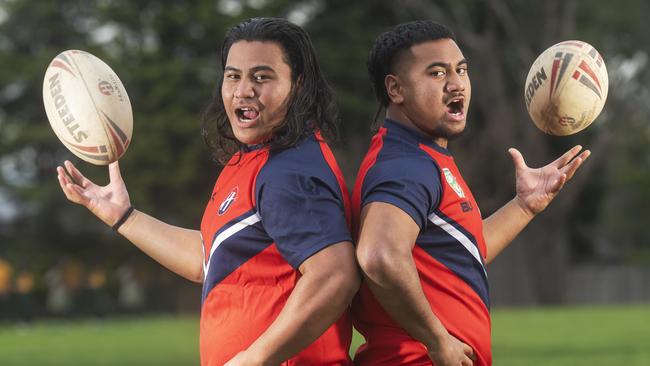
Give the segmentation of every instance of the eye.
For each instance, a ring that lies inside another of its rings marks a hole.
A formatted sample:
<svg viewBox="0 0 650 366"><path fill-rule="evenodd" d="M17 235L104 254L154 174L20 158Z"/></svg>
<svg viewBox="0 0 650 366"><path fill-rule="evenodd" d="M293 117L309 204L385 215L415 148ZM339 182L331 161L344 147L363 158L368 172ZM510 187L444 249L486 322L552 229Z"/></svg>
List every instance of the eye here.
<svg viewBox="0 0 650 366"><path fill-rule="evenodd" d="M253 76L254 81L259 82L263 82L270 79L271 78L267 75L263 74L258 74Z"/></svg>
<svg viewBox="0 0 650 366"><path fill-rule="evenodd" d="M461 67L457 69L457 73L462 76L466 75L468 72L468 68L466 67Z"/></svg>
<svg viewBox="0 0 650 366"><path fill-rule="evenodd" d="M230 74L226 74L225 78L229 80L239 80L240 78L241 77L237 74L232 73Z"/></svg>
<svg viewBox="0 0 650 366"><path fill-rule="evenodd" d="M441 77L445 75L445 71L439 70L435 70L430 72L430 75L434 77Z"/></svg>

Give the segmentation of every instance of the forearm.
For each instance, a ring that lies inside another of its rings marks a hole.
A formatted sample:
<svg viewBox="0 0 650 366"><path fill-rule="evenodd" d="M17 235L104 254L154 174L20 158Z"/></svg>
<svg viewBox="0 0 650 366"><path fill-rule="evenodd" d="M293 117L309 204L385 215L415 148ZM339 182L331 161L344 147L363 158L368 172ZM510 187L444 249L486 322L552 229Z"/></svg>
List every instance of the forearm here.
<svg viewBox="0 0 650 366"><path fill-rule="evenodd" d="M167 224L151 216L137 210L134 211L120 228L118 232L146 254L170 270L191 281L202 282L203 278L202 261L203 261L202 242L199 231L182 228Z"/></svg>
<svg viewBox="0 0 650 366"><path fill-rule="evenodd" d="M375 266L365 266L364 271L366 282L381 305L396 322L411 336L425 345L430 351L438 348L440 343L449 334L444 326L433 312L428 301L425 296L421 286L419 277L412 256L405 256L391 255L392 258L378 262Z"/></svg>
<svg viewBox="0 0 650 366"><path fill-rule="evenodd" d="M517 196L483 221L483 233L487 248L487 254L486 263L490 263L495 257L502 252L526 226L530 222L535 215L531 212L523 208L524 206L519 202Z"/></svg>
<svg viewBox="0 0 650 366"><path fill-rule="evenodd" d="M358 279L332 273L328 275L316 274L305 274L297 283L281 312L272 324L247 350L261 365L277 365L298 353L312 343L330 327L334 322L338 320L349 305L358 287Z"/></svg>

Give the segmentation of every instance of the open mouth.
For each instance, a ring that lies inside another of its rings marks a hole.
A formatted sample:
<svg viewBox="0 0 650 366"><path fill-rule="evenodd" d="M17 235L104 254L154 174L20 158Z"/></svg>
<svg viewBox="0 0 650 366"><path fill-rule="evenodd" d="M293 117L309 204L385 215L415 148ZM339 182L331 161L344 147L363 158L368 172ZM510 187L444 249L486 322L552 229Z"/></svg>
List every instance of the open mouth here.
<svg viewBox="0 0 650 366"><path fill-rule="evenodd" d="M447 109L448 113L454 116L461 116L464 112L464 100L461 98L454 98L448 103L447 104Z"/></svg>
<svg viewBox="0 0 650 366"><path fill-rule="evenodd" d="M259 116L259 111L256 109L252 107L241 107L235 109L235 113L238 119L243 122L250 122L258 118Z"/></svg>

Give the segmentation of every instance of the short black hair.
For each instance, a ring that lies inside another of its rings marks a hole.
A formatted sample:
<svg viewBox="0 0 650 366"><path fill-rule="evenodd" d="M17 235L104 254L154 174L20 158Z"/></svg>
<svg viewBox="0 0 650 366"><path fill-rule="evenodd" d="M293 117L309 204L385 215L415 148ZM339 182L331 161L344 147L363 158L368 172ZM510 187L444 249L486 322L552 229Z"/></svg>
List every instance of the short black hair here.
<svg viewBox="0 0 650 366"><path fill-rule="evenodd" d="M456 41L456 38L452 30L441 24L428 20L418 20L400 24L392 29L381 34L377 37L369 55L367 66L370 79L377 98L382 107L387 107L390 101L384 82L386 75L393 73L396 59L400 52L406 50L415 45L430 41L442 39L451 39Z"/></svg>
<svg viewBox="0 0 650 366"><path fill-rule="evenodd" d="M337 126L337 112L332 90L320 69L310 37L301 27L281 18L260 17L248 19L229 29L225 36L221 51L222 74L214 95L203 115L202 137L212 152L213 157L224 165L232 155L245 149L245 145L236 139L226 113L221 94L224 70L229 52L233 44L239 41L256 41L276 43L284 52L284 60L291 69L292 88L287 103L287 109L285 121L273 130L273 139L263 144L273 150L284 149L295 145L312 132L318 129L326 140L331 141L338 135Z"/></svg>

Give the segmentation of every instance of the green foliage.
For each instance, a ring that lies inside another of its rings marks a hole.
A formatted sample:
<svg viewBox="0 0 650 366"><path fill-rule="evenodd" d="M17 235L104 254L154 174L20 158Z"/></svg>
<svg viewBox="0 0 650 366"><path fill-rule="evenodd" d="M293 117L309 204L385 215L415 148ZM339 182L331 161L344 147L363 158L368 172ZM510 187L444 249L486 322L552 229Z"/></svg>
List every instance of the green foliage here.
<svg viewBox="0 0 650 366"><path fill-rule="evenodd" d="M76 158L61 145L51 130L42 107L41 86L45 68L54 56L65 49L84 49L103 59L117 72L129 93L134 112L134 131L132 144L120 163L134 205L170 223L188 227L198 227L206 200L220 169L212 160L200 137L200 118L202 110L213 96L219 73L218 48L226 28L238 22L245 16L259 15L261 11L246 7L238 16L221 14L216 2L204 1L173 5L159 1L62 1L35 5L27 0L0 3L7 14L6 22L0 23L0 123L1 160L0 192L18 212L0 232L0 253L19 261L28 259L32 266L43 270L64 253L86 258L107 255L120 258L134 253L126 245L113 246L118 239L83 209L66 201L56 181L55 167L67 159L74 161L88 177L101 185L108 181L106 168L92 166Z"/></svg>
<svg viewBox="0 0 650 366"><path fill-rule="evenodd" d="M335 149L350 188L370 137L370 125L378 107L366 77L365 62L370 47L376 35L401 21L430 18L452 26L471 65L473 95L467 134L451 146L486 215L513 197L513 169L505 148L518 146L532 166L545 163L576 142L592 148L594 155L553 205L521 237L520 242L537 241L524 249L525 269L540 267L534 277L542 277L548 267L536 259L572 239L575 256L585 260L608 259L646 258L650 171L648 116L649 81L647 21L648 3L642 0L628 0L622 4L551 0L544 2L512 1L352 1L337 0L199 1L176 3L153 0L65 0L52 2L0 1L0 52L0 255L26 260L35 268L46 268L64 253L81 257L110 256L116 262L134 252L83 209L66 201L55 178L55 167L65 159L75 160L89 177L101 184L107 181L106 169L80 162L62 146L50 129L41 102L42 76L51 58L65 49L84 49L105 60L121 76L133 104L135 125L132 145L120 163L135 206L173 224L197 228L205 203L219 171L200 139L200 113L214 93L219 77L218 47L227 28L250 16L303 16L326 74L335 89L341 113L341 142ZM551 44L565 38L581 38L597 46L610 68L610 96L603 115L590 130L568 138L547 137L535 129L526 114L521 96L526 72L536 55ZM633 60L637 68L632 77L625 77ZM552 263L566 263L566 257L549 258Z"/></svg>

